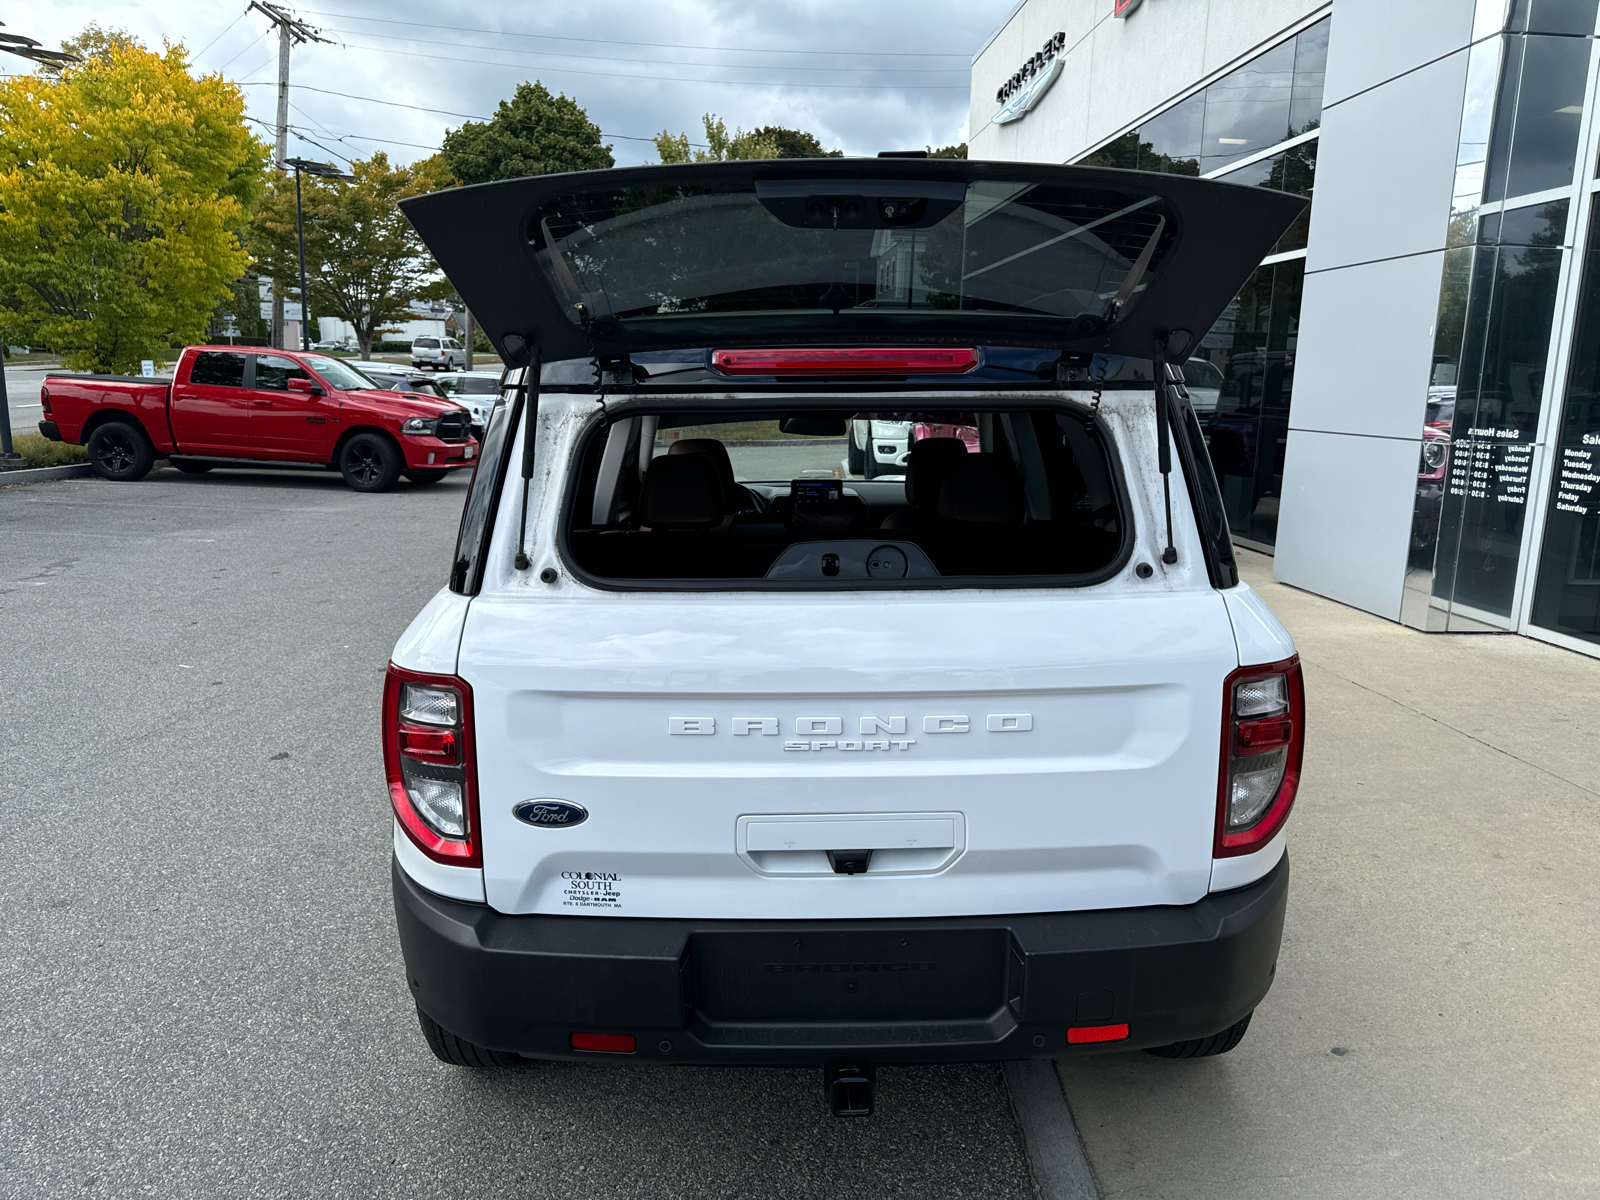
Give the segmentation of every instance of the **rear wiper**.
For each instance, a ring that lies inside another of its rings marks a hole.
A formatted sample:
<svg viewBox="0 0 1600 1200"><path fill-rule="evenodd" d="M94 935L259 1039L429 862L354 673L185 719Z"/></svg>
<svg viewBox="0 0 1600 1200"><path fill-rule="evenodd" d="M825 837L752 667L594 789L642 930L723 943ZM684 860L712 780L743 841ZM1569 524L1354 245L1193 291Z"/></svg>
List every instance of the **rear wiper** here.
<svg viewBox="0 0 1600 1200"><path fill-rule="evenodd" d="M1126 303L1146 272L1159 240L1164 230L1166 220L1164 216L1158 215L1156 227L1147 241L1115 296L1110 300L1105 320L1108 326L1115 323L1121 309Z"/></svg>

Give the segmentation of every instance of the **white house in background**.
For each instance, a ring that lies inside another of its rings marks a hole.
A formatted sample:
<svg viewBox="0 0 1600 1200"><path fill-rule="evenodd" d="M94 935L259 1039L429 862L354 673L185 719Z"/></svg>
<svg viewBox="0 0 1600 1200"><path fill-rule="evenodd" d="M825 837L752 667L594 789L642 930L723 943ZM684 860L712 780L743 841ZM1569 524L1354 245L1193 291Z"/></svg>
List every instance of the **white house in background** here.
<svg viewBox="0 0 1600 1200"><path fill-rule="evenodd" d="M383 333L377 340L411 343L414 338L422 336L458 336L463 321L461 316L442 301L421 301L413 303L409 318L388 323L383 328L392 332ZM318 341L346 342L353 346L357 344L354 326L338 317L317 317Z"/></svg>

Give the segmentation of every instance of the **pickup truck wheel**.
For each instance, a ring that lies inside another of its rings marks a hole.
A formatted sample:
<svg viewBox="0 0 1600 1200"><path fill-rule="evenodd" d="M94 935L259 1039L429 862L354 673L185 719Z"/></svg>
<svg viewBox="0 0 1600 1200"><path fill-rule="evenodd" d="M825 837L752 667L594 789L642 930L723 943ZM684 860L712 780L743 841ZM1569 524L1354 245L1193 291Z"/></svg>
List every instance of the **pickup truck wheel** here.
<svg viewBox="0 0 1600 1200"><path fill-rule="evenodd" d="M435 484L444 479L447 473L443 470L418 470L405 472L406 478L414 484L421 485Z"/></svg>
<svg viewBox="0 0 1600 1200"><path fill-rule="evenodd" d="M198 475L206 473L212 470L215 464L184 459L168 458L169 465L185 474Z"/></svg>
<svg viewBox="0 0 1600 1200"><path fill-rule="evenodd" d="M102 478L113 481L135 481L144 477L153 467L154 451L142 429L130 423L121 421L108 421L95 429L87 441L88 458L92 469Z"/></svg>
<svg viewBox="0 0 1600 1200"><path fill-rule="evenodd" d="M400 475L403 465L398 449L384 437L376 434L359 433L349 439L340 450L338 464L346 483L355 490L365 492L382 492L392 488Z"/></svg>
<svg viewBox="0 0 1600 1200"><path fill-rule="evenodd" d="M440 1061L455 1066L479 1069L501 1068L522 1065L526 1060L515 1054L487 1049L462 1039L451 1033L429 1017L418 1007L417 1012L420 1025L431 1050Z"/></svg>
<svg viewBox="0 0 1600 1200"><path fill-rule="evenodd" d="M1253 1013L1247 1015L1234 1025L1209 1037L1187 1040L1160 1047L1148 1048L1146 1053L1165 1058L1183 1059L1216 1056L1229 1052L1240 1043L1250 1024Z"/></svg>

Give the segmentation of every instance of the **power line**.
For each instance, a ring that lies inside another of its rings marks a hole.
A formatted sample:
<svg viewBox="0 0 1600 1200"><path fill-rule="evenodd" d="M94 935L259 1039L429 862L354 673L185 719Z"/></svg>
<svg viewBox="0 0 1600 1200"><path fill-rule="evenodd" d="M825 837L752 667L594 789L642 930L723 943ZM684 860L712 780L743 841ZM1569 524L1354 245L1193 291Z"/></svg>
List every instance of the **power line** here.
<svg viewBox="0 0 1600 1200"><path fill-rule="evenodd" d="M613 55L594 55L559 51L517 50L478 43L458 42L440 42L440 46L523 55L539 55L626 64L666 65L741 70L774 70L766 64L745 64L635 58L619 58ZM794 71L835 72L857 71L880 73L911 74L946 73L967 74L967 67L884 68L868 66L815 67L798 65L785 65L779 69ZM386 35L369 31L345 30L330 27L329 32L369 36L386 40L413 43L421 39L403 35ZM351 48L378 49L356 46Z"/></svg>
<svg viewBox="0 0 1600 1200"><path fill-rule="evenodd" d="M488 34L500 37L514 37L610 45L619 45L661 49L711 50L746 53L840 56L915 57L923 58L950 57L970 62L969 52L929 52L782 50L754 47L736 47L628 41L543 34L431 24L324 11L306 10L313 15L422 28Z"/></svg>
<svg viewBox="0 0 1600 1200"><path fill-rule="evenodd" d="M856 90L950 90L969 91L968 85L869 85L774 81L742 81L688 77L666 77L648 74L594 71L560 67L538 67L541 74L572 74L668 83L696 83L726 86L783 87L803 89ZM530 68L523 64L472 59L344 43L350 48L471 65L486 65L526 72Z"/></svg>
<svg viewBox="0 0 1600 1200"><path fill-rule="evenodd" d="M249 13L248 8L240 12L240 14L202 49L194 55L190 63L197 63L199 59Z"/></svg>
<svg viewBox="0 0 1600 1200"><path fill-rule="evenodd" d="M219 74L246 52L272 33L274 28L269 25L261 34L250 42L217 69Z"/></svg>
<svg viewBox="0 0 1600 1200"><path fill-rule="evenodd" d="M495 118L396 102L314 87L302 84L291 84L291 88L381 105L438 115L444 115L487 124ZM623 135L601 130L598 135L605 137L654 143L655 138L632 135ZM275 86L275 81L243 81L237 86ZM383 141L388 139L367 138L361 135L341 135L361 138L361 140ZM422 148L432 148L413 143L396 143ZM692 146L703 148L705 144L690 142Z"/></svg>

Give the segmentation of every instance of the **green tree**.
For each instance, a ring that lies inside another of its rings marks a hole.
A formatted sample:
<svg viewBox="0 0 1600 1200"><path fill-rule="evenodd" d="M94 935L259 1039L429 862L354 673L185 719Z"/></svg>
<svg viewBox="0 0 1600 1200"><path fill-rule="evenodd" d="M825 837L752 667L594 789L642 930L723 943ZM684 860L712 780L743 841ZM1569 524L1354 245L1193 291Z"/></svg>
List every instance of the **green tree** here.
<svg viewBox="0 0 1600 1200"><path fill-rule="evenodd" d="M955 144L936 149L928 146L928 157L933 158L967 159L967 150L967 143Z"/></svg>
<svg viewBox="0 0 1600 1200"><path fill-rule="evenodd" d="M736 160L769 159L780 157L778 139L758 131L746 132L738 128L730 136L724 122L709 112L702 117L709 150L692 150L687 133L673 135L664 130L653 139L663 163L711 162Z"/></svg>
<svg viewBox="0 0 1600 1200"><path fill-rule="evenodd" d="M501 100L490 122L467 122L458 129L447 131L440 151L453 176L467 184L551 173L600 169L615 166L610 146L602 144L600 128L589 120L584 109L564 95L554 96L540 82L518 84L510 101Z"/></svg>
<svg viewBox="0 0 1600 1200"><path fill-rule="evenodd" d="M144 358L161 358L172 345L202 338L212 313L249 264L238 235L263 187L267 149L247 131L240 89L218 76L193 78L182 45L153 54L124 34L91 28L72 44L87 60L49 73L0 79L0 322L11 337L57 350L68 367L130 371Z"/></svg>
<svg viewBox="0 0 1600 1200"><path fill-rule="evenodd" d="M777 158L804 158L843 157L842 150L825 150L816 136L808 132L777 126L766 126L753 131L756 136L767 138L774 142L778 150Z"/></svg>
<svg viewBox="0 0 1600 1200"><path fill-rule="evenodd" d="M384 152L377 152L369 159L351 164L352 182L302 176L302 203L310 313L334 313L354 327L362 357L370 356L375 333L408 315L410 303L436 285L439 270L396 203L405 198L451 185L456 182L439 154L408 167L391 167ZM250 226L249 244L262 273L280 281L298 281L298 271L294 176L278 171Z"/></svg>

